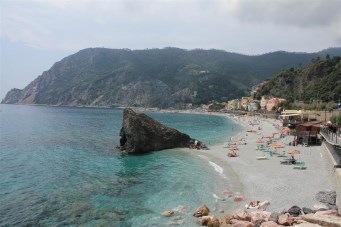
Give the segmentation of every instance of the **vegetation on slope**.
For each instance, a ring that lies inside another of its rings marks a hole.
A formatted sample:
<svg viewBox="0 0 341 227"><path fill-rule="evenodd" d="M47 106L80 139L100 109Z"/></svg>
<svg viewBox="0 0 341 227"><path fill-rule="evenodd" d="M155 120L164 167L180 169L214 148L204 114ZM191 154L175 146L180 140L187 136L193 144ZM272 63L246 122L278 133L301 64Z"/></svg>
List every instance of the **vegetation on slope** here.
<svg viewBox="0 0 341 227"><path fill-rule="evenodd" d="M292 107L294 102L301 101L306 104L311 104L315 105L319 103L333 103L338 101L341 97L341 57L335 57L331 58L327 55L326 60L315 59L309 66L296 70L293 68L281 71L278 75L273 78L256 93L256 98L260 99L261 95L266 95L284 98L287 100L283 105L288 108Z"/></svg>

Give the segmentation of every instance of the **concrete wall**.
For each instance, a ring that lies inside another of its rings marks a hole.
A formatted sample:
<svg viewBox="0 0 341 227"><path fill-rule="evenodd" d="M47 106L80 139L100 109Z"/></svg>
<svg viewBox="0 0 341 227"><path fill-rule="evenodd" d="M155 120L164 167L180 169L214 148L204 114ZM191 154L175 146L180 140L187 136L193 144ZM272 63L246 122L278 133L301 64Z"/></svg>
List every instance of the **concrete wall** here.
<svg viewBox="0 0 341 227"><path fill-rule="evenodd" d="M341 168L335 168L334 175L335 186L336 194L336 206L337 204L339 214L341 214ZM324 146L328 152L330 156L330 158L334 166L340 164L340 156L335 148L327 142L325 140L322 144L322 146Z"/></svg>
<svg viewBox="0 0 341 227"><path fill-rule="evenodd" d="M334 175L336 191L336 204L338 208L338 213L341 214L341 170L340 168L336 168L338 169L335 169Z"/></svg>

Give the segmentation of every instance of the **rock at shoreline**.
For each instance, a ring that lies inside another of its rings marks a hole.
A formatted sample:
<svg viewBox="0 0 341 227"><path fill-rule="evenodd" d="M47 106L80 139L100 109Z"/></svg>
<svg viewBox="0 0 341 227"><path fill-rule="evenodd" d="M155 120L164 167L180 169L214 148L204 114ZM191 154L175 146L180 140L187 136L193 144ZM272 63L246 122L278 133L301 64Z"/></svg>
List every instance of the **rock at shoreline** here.
<svg viewBox="0 0 341 227"><path fill-rule="evenodd" d="M301 208L297 206L292 206L288 211L289 214L294 217L299 217L297 216L301 215Z"/></svg>
<svg viewBox="0 0 341 227"><path fill-rule="evenodd" d="M148 116L144 114L139 114L135 113L131 108L125 108L123 116L123 125L120 132L121 139L120 140L120 146L121 150L127 153L141 154L147 152L180 147L190 147L191 143L193 145L195 140L191 138L186 134L180 132L175 129L167 127L161 124Z"/></svg>
<svg viewBox="0 0 341 227"><path fill-rule="evenodd" d="M331 205L335 205L336 203L336 192L334 191L321 191L316 194L316 198L319 202L326 203Z"/></svg>
<svg viewBox="0 0 341 227"><path fill-rule="evenodd" d="M209 208L204 204L202 205L198 208L196 210L193 214L193 216L198 217L207 216L209 213Z"/></svg>
<svg viewBox="0 0 341 227"><path fill-rule="evenodd" d="M174 211L166 211L161 214L162 215L166 217L171 217L174 213Z"/></svg>

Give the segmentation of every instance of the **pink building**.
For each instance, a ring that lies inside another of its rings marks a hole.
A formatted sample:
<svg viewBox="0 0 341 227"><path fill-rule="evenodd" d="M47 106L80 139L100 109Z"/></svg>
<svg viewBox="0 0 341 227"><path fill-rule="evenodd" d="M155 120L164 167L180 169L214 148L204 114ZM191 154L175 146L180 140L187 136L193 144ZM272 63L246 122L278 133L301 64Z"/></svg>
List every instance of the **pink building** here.
<svg viewBox="0 0 341 227"><path fill-rule="evenodd" d="M272 111L273 107L276 107L277 108L280 102L281 101L277 98L273 98L269 100L268 100L266 104L266 107L267 111Z"/></svg>

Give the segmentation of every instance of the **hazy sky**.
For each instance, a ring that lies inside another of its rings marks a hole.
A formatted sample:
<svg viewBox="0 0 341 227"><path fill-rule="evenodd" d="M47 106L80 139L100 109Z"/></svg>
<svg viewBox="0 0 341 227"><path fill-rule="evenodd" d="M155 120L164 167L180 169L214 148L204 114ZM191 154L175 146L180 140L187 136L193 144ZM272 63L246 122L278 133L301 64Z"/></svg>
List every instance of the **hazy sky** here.
<svg viewBox="0 0 341 227"><path fill-rule="evenodd" d="M1 55L0 59L1 75L0 99L4 97L7 91L14 87L23 88L35 78L51 67L53 63L83 48L92 47L123 48L136 49L174 47L189 49L199 48L208 49L223 49L227 51L248 54L259 54L279 50L302 52L313 52L328 48L341 46L341 0L163 0L51 0L0 0L1 29L0 33Z"/></svg>

